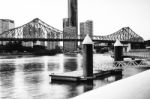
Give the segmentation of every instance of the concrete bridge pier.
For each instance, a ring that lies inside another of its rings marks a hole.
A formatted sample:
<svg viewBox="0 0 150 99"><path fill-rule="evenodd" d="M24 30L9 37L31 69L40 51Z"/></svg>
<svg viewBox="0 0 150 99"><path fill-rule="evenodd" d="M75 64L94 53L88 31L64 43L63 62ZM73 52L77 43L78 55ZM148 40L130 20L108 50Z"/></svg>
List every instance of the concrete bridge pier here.
<svg viewBox="0 0 150 99"><path fill-rule="evenodd" d="M1 41L1 45L6 45L6 41Z"/></svg>
<svg viewBox="0 0 150 99"><path fill-rule="evenodd" d="M88 36L90 35L87 35L84 40L82 44L83 44L83 74L85 78L85 79L89 80L89 81L93 79L93 43L90 37Z"/></svg>
<svg viewBox="0 0 150 99"><path fill-rule="evenodd" d="M35 46L37 41L32 41L33 45L33 48Z"/></svg>

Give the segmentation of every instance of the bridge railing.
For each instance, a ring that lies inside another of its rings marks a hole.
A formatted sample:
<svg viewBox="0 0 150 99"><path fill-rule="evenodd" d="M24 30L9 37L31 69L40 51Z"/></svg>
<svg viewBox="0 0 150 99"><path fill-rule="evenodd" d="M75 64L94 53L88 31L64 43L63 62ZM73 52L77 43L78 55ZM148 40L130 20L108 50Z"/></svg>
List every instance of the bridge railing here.
<svg viewBox="0 0 150 99"><path fill-rule="evenodd" d="M148 51L144 51L146 52L124 52L123 55L125 56L129 56L134 57L137 58L135 57L140 58L150 58L150 52Z"/></svg>
<svg viewBox="0 0 150 99"><path fill-rule="evenodd" d="M130 67L134 68L138 68L141 67L139 68L146 67L150 67L150 60L144 59L142 60L138 60L124 61L120 61L110 62L98 64L94 64L94 70L99 70L97 71L101 70L105 71L110 70L121 69L130 68L128 67L132 68Z"/></svg>

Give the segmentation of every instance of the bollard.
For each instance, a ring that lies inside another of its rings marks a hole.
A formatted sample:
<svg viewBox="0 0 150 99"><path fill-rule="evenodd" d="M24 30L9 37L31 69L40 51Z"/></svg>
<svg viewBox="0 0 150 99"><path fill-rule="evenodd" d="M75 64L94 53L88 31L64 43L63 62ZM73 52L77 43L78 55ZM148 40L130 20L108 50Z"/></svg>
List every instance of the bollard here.
<svg viewBox="0 0 150 99"><path fill-rule="evenodd" d="M115 44L114 45L114 60L117 61L123 61L123 46L119 40L116 40Z"/></svg>
<svg viewBox="0 0 150 99"><path fill-rule="evenodd" d="M90 35L86 35L86 36L82 44L83 44L83 74L86 79L89 80L93 78L93 43L90 37L88 36Z"/></svg>

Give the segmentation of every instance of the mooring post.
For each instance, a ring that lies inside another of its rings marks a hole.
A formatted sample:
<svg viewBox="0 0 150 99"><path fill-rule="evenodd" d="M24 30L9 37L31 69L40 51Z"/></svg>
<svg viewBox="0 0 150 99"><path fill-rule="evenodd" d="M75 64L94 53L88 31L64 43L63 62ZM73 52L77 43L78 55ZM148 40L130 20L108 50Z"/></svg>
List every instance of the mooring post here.
<svg viewBox="0 0 150 99"><path fill-rule="evenodd" d="M93 43L90 37L88 36L90 35L86 35L86 36L82 43L83 45L83 74L86 79L89 80L93 78Z"/></svg>
<svg viewBox="0 0 150 99"><path fill-rule="evenodd" d="M123 61L123 46L119 40L117 39L114 45L114 60L117 61Z"/></svg>

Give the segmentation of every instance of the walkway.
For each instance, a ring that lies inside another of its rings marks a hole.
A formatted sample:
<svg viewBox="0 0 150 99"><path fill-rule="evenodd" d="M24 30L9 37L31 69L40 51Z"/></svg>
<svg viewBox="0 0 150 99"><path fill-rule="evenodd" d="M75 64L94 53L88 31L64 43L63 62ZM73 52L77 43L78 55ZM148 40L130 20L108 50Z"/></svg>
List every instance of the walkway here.
<svg viewBox="0 0 150 99"><path fill-rule="evenodd" d="M150 99L150 93L149 95L150 89L150 70L146 70L148 71L145 71L136 75L130 77L122 80L120 80L105 86L88 92L74 98L72 99Z"/></svg>

